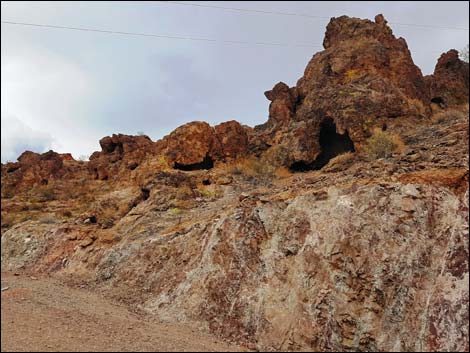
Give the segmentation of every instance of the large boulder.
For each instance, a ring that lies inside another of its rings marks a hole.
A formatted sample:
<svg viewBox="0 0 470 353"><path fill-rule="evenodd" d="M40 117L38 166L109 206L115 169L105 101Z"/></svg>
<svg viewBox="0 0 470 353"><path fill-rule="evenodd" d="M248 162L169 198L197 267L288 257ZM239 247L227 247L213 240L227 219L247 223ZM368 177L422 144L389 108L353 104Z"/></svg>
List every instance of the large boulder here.
<svg viewBox="0 0 470 353"><path fill-rule="evenodd" d="M196 121L191 122L179 127L161 141L161 152L172 166L177 169L186 170L209 169L213 167L215 162L225 161L239 157L247 153L248 149L248 143L247 128L234 121L225 122L213 127L205 122Z"/></svg>
<svg viewBox="0 0 470 353"><path fill-rule="evenodd" d="M248 151L248 133L251 129L248 127L240 125L237 121L233 121L224 122L215 126L214 129L216 138L220 149L219 156L225 161L245 155Z"/></svg>
<svg viewBox="0 0 470 353"><path fill-rule="evenodd" d="M126 171L133 170L139 166L147 155L154 153L154 144L150 138L144 135L140 136L136 136L121 134L115 134L102 138L99 142L102 149L101 152L94 152L90 157L90 161L88 165L88 169L95 179L106 180L112 177L116 177Z"/></svg>

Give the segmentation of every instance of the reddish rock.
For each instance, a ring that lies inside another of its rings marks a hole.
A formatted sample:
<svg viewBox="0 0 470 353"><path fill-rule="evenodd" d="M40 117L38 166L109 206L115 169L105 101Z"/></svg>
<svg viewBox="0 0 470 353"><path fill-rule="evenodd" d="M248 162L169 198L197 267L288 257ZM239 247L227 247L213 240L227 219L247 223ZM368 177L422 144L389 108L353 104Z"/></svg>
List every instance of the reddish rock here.
<svg viewBox="0 0 470 353"><path fill-rule="evenodd" d="M234 121L230 121L219 124L214 127L216 138L220 147L220 151L218 152L219 158L221 155L224 160L232 158L236 158L244 155L248 153L248 136L247 131L251 130L250 128L242 126L238 122Z"/></svg>
<svg viewBox="0 0 470 353"><path fill-rule="evenodd" d="M344 16L332 19L328 25L324 41L325 50L314 55L305 70L303 77L298 80L297 86L289 89L285 84L280 83L265 95L271 100L269 122L261 127L260 136L266 139L269 145L282 145L287 151L286 164L298 163L313 164L324 151L319 140L322 126L328 125L330 130L334 130L327 138L334 140L350 139L356 149L360 148L374 126L380 126L386 119L408 118L412 117L420 119L425 118L429 112L429 98L426 85L420 70L413 62L405 40L394 36L382 15L377 15L375 22Z"/></svg>
<svg viewBox="0 0 470 353"><path fill-rule="evenodd" d="M459 59L459 53L454 49L442 54L438 60L433 75L426 76L426 81L429 86L431 101L442 107L453 105L464 104L469 102L469 64Z"/></svg>
<svg viewBox="0 0 470 353"><path fill-rule="evenodd" d="M188 166L202 163L207 160L209 165L209 160L214 151L216 142L213 129L205 122L196 121L188 123L177 128L169 135L165 137L163 142L165 147L163 152L171 163L176 166Z"/></svg>
<svg viewBox="0 0 470 353"><path fill-rule="evenodd" d="M162 152L173 166L177 169L187 170L206 169L212 168L215 162L219 161L223 161L243 155L248 152L248 138L247 131L250 128L245 128L235 121L229 121L218 125L213 128L208 124L204 122L191 122L179 127L163 139L162 144Z"/></svg>
<svg viewBox="0 0 470 353"><path fill-rule="evenodd" d="M64 175L66 171L64 167L62 158L58 153L51 151L41 154L35 153L30 151L26 151L18 157L18 162L2 165L2 192L7 189L9 190L18 189L15 191L25 190L37 185L46 185L52 180L59 179Z"/></svg>
<svg viewBox="0 0 470 353"><path fill-rule="evenodd" d="M99 141L102 151L93 153L90 157L88 168L91 173L96 179L105 180L120 175L122 171L133 170L139 166L147 155L154 153L154 144L148 136L135 136L120 134L114 134L110 137L106 136Z"/></svg>
<svg viewBox="0 0 470 353"><path fill-rule="evenodd" d="M74 160L73 156L69 153L62 153L64 154L59 154L60 158L64 161L74 161Z"/></svg>
<svg viewBox="0 0 470 353"><path fill-rule="evenodd" d="M298 96L297 91L295 87L291 89L283 82L280 82L274 86L273 89L264 93L267 99L271 101L269 108L269 113L268 126L275 126L284 125L288 124L291 120L295 112L295 106L297 102Z"/></svg>

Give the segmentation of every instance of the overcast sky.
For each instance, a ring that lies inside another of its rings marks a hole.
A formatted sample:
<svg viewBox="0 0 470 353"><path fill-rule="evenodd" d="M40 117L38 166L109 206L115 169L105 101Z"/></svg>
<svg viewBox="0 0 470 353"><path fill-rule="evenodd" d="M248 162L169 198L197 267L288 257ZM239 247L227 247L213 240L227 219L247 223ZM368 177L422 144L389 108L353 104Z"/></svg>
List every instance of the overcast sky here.
<svg viewBox="0 0 470 353"><path fill-rule="evenodd" d="M142 131L154 140L161 138L180 125L190 121L201 120L214 124L233 119L251 126L266 122L269 103L262 93L280 81L294 86L313 54L320 51L328 18L342 15L373 19L380 12L390 22L395 36L406 38L414 60L424 74L432 73L439 54L452 48L461 49L468 43L468 31L408 26L402 23L469 28L469 2L236 2L198 2L215 6L306 14L328 17L316 18L245 12L154 2L14 2L2 1L1 21L11 21L179 36L187 36L250 42L270 42L311 45L306 47L289 47L178 40L1 24L1 161L14 160L26 149L41 152L51 149L61 153L70 152L77 158L100 149L98 139L114 133L136 134Z"/></svg>

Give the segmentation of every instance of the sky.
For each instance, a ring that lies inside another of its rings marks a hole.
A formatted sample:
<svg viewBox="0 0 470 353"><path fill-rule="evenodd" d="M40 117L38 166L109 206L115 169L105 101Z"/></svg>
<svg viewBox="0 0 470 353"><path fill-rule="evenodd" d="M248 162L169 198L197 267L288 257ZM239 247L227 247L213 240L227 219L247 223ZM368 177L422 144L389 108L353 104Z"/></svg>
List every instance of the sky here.
<svg viewBox="0 0 470 353"><path fill-rule="evenodd" d="M74 27L85 27L105 30L215 39L215 42L183 40L1 24L1 162L14 161L25 149L40 153L53 149L60 153L71 153L76 159L100 150L99 139L114 133L137 134L142 132L155 141L185 123L197 120L206 121L212 125L233 119L252 127L267 120L269 102L263 94L281 80L292 87L302 75L309 60L321 47L329 18L343 15L372 19L381 12L389 22L395 36L405 38L414 60L424 74L431 74L440 54L452 48L460 50L468 43L468 30L411 26L403 24L430 25L440 27L469 28L469 5L468 1L456 2L320 2L271 1L247 2L236 1L196 2L205 5L313 15L327 18L317 18L257 12L248 12L191 6L164 2L108 2L100 1L78 2L39 2L1 1L1 20ZM273 46L249 44L230 44L219 41L266 42L284 43L288 46Z"/></svg>

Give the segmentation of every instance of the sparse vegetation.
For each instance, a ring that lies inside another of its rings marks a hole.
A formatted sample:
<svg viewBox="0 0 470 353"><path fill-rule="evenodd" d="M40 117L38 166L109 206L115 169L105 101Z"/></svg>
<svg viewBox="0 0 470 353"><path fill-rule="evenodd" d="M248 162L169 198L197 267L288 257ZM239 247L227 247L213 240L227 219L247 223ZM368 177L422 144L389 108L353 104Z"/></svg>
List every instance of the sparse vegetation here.
<svg viewBox="0 0 470 353"><path fill-rule="evenodd" d="M437 113L433 115L432 120L435 123L441 123L447 121L451 121L455 119L465 118L466 113L462 111L453 109L449 110L443 111Z"/></svg>
<svg viewBox="0 0 470 353"><path fill-rule="evenodd" d="M351 152L347 152L342 154L341 154L331 159L326 166L322 168L322 171L327 172L335 172L343 170L345 170L350 167L354 159L355 155L355 154Z"/></svg>
<svg viewBox="0 0 470 353"><path fill-rule="evenodd" d="M374 160L374 159L385 158L391 157L393 153L404 151L405 145L401 138L397 135L392 133L383 131L380 129L374 129L371 137L367 141L364 148L364 151L369 159Z"/></svg>
<svg viewBox="0 0 470 353"><path fill-rule="evenodd" d="M469 60L469 46L467 43L466 47L465 47L459 52L461 60L467 62L468 64Z"/></svg>
<svg viewBox="0 0 470 353"><path fill-rule="evenodd" d="M162 155L158 157L158 163L160 166L162 170L168 170L172 169L170 163L166 157Z"/></svg>
<svg viewBox="0 0 470 353"><path fill-rule="evenodd" d="M32 191L36 196L36 201L41 202L45 202L52 201L57 199L54 189L51 185L43 185L32 189Z"/></svg>
<svg viewBox="0 0 470 353"><path fill-rule="evenodd" d="M286 164L287 161L289 156L289 152L287 148L285 146L281 145L276 145L271 147L263 154L262 159L263 162L273 166L274 167L279 167Z"/></svg>
<svg viewBox="0 0 470 353"><path fill-rule="evenodd" d="M244 159L238 160L232 167L231 173L248 177L255 178L259 180L265 181L273 179L276 168L271 164L264 160L254 157L250 157Z"/></svg>
<svg viewBox="0 0 470 353"><path fill-rule="evenodd" d="M57 221L54 217L50 216L45 216L47 217L43 217L38 220L40 222L38 223L47 224L52 224L57 223Z"/></svg>
<svg viewBox="0 0 470 353"><path fill-rule="evenodd" d="M180 208L176 207L174 207L169 210L172 215L178 215L182 212Z"/></svg>

